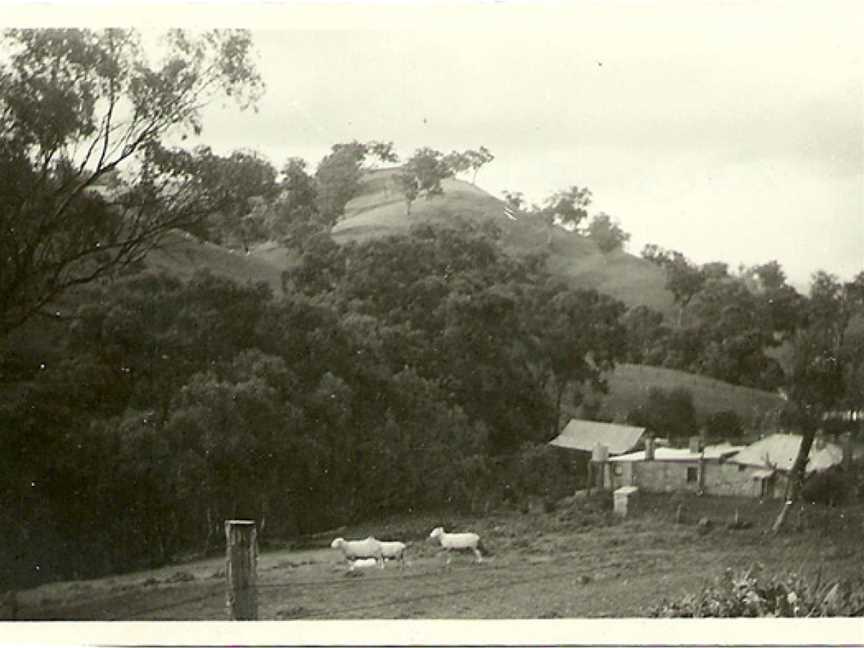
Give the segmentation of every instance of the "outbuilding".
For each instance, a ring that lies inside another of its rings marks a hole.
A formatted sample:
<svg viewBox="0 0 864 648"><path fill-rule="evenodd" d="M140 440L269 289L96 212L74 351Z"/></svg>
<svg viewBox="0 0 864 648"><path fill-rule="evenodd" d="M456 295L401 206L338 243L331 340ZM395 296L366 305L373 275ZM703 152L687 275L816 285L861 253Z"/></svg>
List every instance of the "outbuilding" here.
<svg viewBox="0 0 864 648"><path fill-rule="evenodd" d="M642 427L572 418L564 429L550 444L571 455L571 463L576 474L586 478L586 486L590 488L606 484L607 480L604 473L608 470L607 458L633 451L641 445L646 435L646 429ZM592 470L592 460L598 469Z"/></svg>
<svg viewBox="0 0 864 648"><path fill-rule="evenodd" d="M618 455L629 452L637 448L643 440L646 432L646 428L634 426L578 419L572 419L557 437L549 443L554 446L586 453L590 455L598 445L606 446L609 456Z"/></svg>

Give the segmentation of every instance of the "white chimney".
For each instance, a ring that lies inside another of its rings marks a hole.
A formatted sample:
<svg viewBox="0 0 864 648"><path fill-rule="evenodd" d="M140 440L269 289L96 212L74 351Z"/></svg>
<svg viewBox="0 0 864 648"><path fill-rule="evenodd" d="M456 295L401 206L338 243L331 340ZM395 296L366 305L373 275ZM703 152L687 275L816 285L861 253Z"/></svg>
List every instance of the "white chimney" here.
<svg viewBox="0 0 864 648"><path fill-rule="evenodd" d="M653 436L647 436L645 443L645 461L653 461L655 457L655 440Z"/></svg>
<svg viewBox="0 0 864 648"><path fill-rule="evenodd" d="M700 436L692 436L689 440L689 449L690 453L695 454L701 453L702 449L702 440Z"/></svg>

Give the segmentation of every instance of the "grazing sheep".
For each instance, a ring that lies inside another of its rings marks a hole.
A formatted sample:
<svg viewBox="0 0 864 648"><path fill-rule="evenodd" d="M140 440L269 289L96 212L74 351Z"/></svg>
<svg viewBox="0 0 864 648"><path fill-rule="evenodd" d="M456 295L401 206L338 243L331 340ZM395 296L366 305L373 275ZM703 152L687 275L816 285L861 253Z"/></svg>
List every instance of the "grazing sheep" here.
<svg viewBox="0 0 864 648"><path fill-rule="evenodd" d="M383 570L384 564L383 554L381 542L371 536L363 540L348 541L340 537L333 540L331 544L331 548L341 550L345 559L350 563L353 559L374 558Z"/></svg>
<svg viewBox="0 0 864 648"><path fill-rule="evenodd" d="M400 562L400 567L404 568L405 564L405 553L407 548L407 544L397 541L382 541L381 543L383 558L397 560Z"/></svg>
<svg viewBox="0 0 864 648"><path fill-rule="evenodd" d="M435 540L437 539L447 556L446 564L450 564L451 554L452 551L460 551L471 550L477 558L478 564L483 560L481 550L485 551L479 536L475 533L446 533L442 527L436 527L430 534L429 538Z"/></svg>

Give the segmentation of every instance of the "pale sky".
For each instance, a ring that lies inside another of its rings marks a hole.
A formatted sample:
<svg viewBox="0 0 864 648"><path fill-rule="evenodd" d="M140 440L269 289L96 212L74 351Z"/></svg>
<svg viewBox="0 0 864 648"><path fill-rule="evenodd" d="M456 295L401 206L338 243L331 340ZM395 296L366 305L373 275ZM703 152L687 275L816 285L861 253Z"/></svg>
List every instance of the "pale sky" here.
<svg viewBox="0 0 864 648"><path fill-rule="evenodd" d="M403 157L422 145L445 151L486 146L497 158L478 175L478 184L497 197L503 189L523 191L532 201L575 183L594 193L594 210L612 214L633 237L628 249L636 254L647 241L680 250L698 262L722 260L733 266L779 259L793 281L803 285L817 268L848 278L864 268L864 26L864 9L852 2L656 2L633 1L552 3L464 2L436 6L414 3L332 3L290 8L252 3L195 4L193 9L127 16L136 24L231 25L252 27L267 90L257 113L209 108L202 141L223 152L239 147L259 150L278 166L290 155L317 162L333 143L353 140L392 140Z"/></svg>

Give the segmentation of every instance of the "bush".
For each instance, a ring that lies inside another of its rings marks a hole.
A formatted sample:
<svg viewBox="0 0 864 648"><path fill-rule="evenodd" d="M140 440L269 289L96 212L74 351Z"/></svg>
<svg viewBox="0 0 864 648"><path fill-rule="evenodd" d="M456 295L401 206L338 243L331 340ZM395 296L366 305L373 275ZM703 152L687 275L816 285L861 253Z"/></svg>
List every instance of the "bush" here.
<svg viewBox="0 0 864 648"><path fill-rule="evenodd" d="M850 477L842 468L836 467L814 474L807 479L802 488L801 497L806 502L833 506L842 505L848 502L853 488Z"/></svg>
<svg viewBox="0 0 864 648"><path fill-rule="evenodd" d="M509 485L512 498L518 501L531 496L543 498L544 502L553 502L568 494L572 493L576 486L576 477L570 462L565 454L552 447L545 445L526 444L512 456L505 469L504 481ZM544 504L544 508L551 508L551 505Z"/></svg>
<svg viewBox="0 0 864 648"><path fill-rule="evenodd" d="M709 416L706 422L706 431L709 440L714 441L734 440L740 438L743 433L743 426L740 418L736 412L731 410L724 410L713 413Z"/></svg>
<svg viewBox="0 0 864 648"><path fill-rule="evenodd" d="M723 618L746 617L795 617L864 616L864 577L860 576L837 582L823 582L820 578L809 580L796 574L779 577L761 577L761 566L756 565L740 574L728 570L712 584L695 594L688 594L676 601L664 601L649 611L648 615L657 618L703 618L710 617Z"/></svg>
<svg viewBox="0 0 864 648"><path fill-rule="evenodd" d="M677 388L666 390L654 387L650 389L645 403L632 410L628 413L627 422L634 425L644 426L651 432L658 435L668 436L674 439L685 439L694 434L698 427L698 422L691 392L685 388Z"/></svg>

